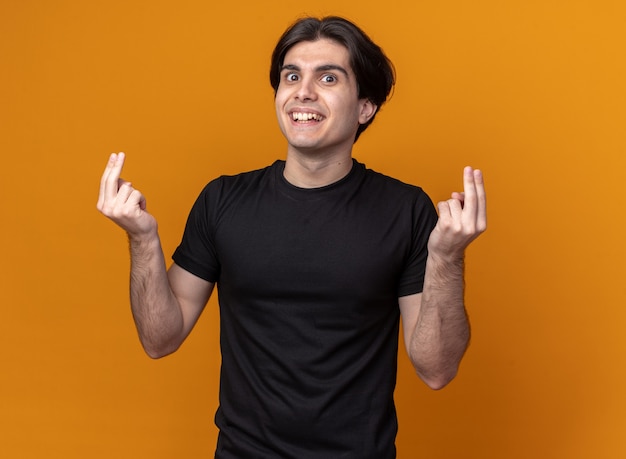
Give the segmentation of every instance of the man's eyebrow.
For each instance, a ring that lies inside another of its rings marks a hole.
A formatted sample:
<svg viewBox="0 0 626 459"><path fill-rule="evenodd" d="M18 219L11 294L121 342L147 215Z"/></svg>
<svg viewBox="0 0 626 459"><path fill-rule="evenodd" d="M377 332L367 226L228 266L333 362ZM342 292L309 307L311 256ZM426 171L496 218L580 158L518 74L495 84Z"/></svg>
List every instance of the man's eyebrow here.
<svg viewBox="0 0 626 459"><path fill-rule="evenodd" d="M338 65L332 64L328 64L316 68L317 71L326 71L333 70L338 71L342 73L347 77L349 78L349 76L348 71L344 68Z"/></svg>
<svg viewBox="0 0 626 459"><path fill-rule="evenodd" d="M283 65L280 69L280 72L282 72L285 70L298 71L300 71L300 69L298 66L291 64L285 64L287 65Z"/></svg>
<svg viewBox="0 0 626 459"><path fill-rule="evenodd" d="M334 70L342 73L349 78L349 74L347 70L341 66L334 64L326 64L315 68L315 72L322 72ZM286 64L281 67L281 72L285 70L297 71L301 71L301 68L299 66L292 64Z"/></svg>

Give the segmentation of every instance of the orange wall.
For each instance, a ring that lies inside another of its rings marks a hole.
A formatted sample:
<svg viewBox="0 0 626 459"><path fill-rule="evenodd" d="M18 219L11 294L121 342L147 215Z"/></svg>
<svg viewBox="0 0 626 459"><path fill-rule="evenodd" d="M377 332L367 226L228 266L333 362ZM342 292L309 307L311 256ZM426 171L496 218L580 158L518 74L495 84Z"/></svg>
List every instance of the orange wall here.
<svg viewBox="0 0 626 459"><path fill-rule="evenodd" d="M0 323L0 458L211 458L216 434L211 420L216 407L219 357L216 304L212 301L190 339L175 356L155 362L144 356L138 343L127 304L128 259L124 234L95 211L99 176L111 151L126 151L129 157L125 175L147 195L149 207L159 220L165 252L169 255L178 243L189 207L202 186L213 176L265 166L286 150L274 119L271 90L267 81L269 54L282 29L302 13L350 16L381 43L397 67L398 84L393 98L357 146L355 155L370 167L424 187L438 201L460 186L461 168L468 163L484 169L489 192L490 230L469 250L467 300L473 326L473 342L457 380L443 392L430 392L413 374L402 352L397 397L400 421L399 458L625 458L626 387L626 309L623 177L626 170L625 3L617 0L337 1L322 0L311 4L275 0L270 9L261 2L161 1L5 1L0 6L0 142L3 172L0 186L2 263L2 319Z"/></svg>

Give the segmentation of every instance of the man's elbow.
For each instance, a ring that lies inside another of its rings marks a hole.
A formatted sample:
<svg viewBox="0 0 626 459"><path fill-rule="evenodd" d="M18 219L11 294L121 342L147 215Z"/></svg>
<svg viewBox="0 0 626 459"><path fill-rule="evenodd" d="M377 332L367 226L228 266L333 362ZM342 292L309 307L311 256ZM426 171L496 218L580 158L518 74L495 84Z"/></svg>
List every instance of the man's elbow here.
<svg viewBox="0 0 626 459"><path fill-rule="evenodd" d="M177 351L180 346L168 344L164 345L157 345L145 343L142 342L142 346L144 350L148 357L155 360L160 359L169 355Z"/></svg>
<svg viewBox="0 0 626 459"><path fill-rule="evenodd" d="M425 375L418 373L418 375L423 382L431 389L437 391L442 389L448 385L457 375L458 370L459 369L456 368L446 371L439 372L435 374Z"/></svg>
<svg viewBox="0 0 626 459"><path fill-rule="evenodd" d="M150 359L157 360L171 354L171 352L161 352L150 349L145 349L144 347L144 350L146 354Z"/></svg>
<svg viewBox="0 0 626 459"><path fill-rule="evenodd" d="M454 360L440 361L436 363L431 361L429 365L425 365L423 361L421 366L414 363L415 370L418 376L431 390L440 390L447 386L458 374L460 364L460 360Z"/></svg>

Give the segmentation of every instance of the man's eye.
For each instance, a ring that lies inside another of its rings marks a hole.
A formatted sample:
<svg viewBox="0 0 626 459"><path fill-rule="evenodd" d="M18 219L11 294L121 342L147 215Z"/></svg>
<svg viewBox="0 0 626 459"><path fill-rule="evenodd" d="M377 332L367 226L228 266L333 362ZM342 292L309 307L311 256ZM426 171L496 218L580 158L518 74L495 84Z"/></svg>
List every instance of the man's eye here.
<svg viewBox="0 0 626 459"><path fill-rule="evenodd" d="M336 77L333 75L332 75L328 74L330 75L325 75L322 77L322 81L325 83L333 83L337 81Z"/></svg>
<svg viewBox="0 0 626 459"><path fill-rule="evenodd" d="M297 74L293 73L288 73L285 78L286 80L291 82L296 81L298 81L299 78Z"/></svg>

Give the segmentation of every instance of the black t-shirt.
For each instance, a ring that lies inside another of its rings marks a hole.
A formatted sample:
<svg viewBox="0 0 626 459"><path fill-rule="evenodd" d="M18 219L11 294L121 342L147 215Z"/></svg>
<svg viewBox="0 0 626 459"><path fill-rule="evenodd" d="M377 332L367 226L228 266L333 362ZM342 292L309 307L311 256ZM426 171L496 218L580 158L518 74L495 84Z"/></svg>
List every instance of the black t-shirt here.
<svg viewBox="0 0 626 459"><path fill-rule="evenodd" d="M222 362L219 406L215 421L220 430L216 458L277 458L312 459L329 458L382 459L395 457L396 414L393 399L396 377L399 314L398 297L422 292L428 237L438 218L429 197L420 189L367 169L355 160L351 172L339 182L321 188L305 189L292 186L283 177L284 161L278 161L265 169L217 179L206 185L190 213L183 239L172 258L179 266L208 281L217 282L220 308Z"/></svg>

